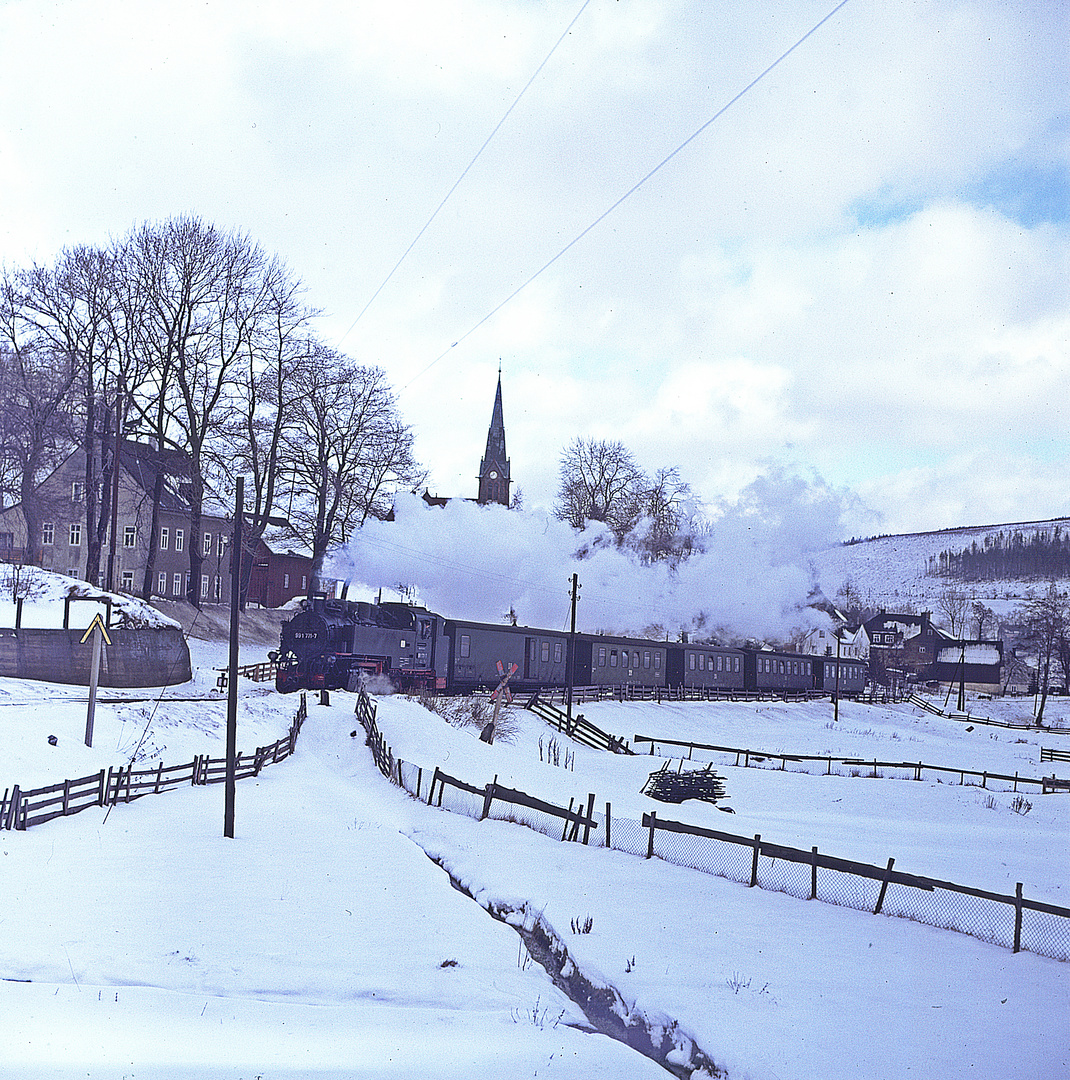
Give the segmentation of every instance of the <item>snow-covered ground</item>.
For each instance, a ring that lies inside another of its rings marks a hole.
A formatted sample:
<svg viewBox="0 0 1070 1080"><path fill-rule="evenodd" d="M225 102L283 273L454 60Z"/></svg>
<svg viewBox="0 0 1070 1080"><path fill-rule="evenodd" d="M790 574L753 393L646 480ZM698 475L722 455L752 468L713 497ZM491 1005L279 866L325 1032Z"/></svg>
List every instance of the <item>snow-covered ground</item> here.
<svg viewBox="0 0 1070 1080"><path fill-rule="evenodd" d="M186 788L0 836L0 1076L179 1077L645 1077L667 1073L617 1042L585 1031L583 1017L528 957L517 935L483 910L502 906L552 928L590 979L612 985L632 1008L687 1033L731 1077L854 1080L861 1077L1050 1077L1070 1075L1070 965L927 926L765 892L661 862L552 840L504 821L479 822L418 804L377 773L354 717L354 696L332 692L330 707L311 703L296 755L237 785L236 838L222 837L223 787ZM539 760L555 733L519 709L514 741L489 746L406 698L379 699L379 725L400 757L483 785L493 778L560 804L593 791L622 820L644 811L864 861L1006 893L1020 880L1027 896L1067 906L1069 795L1028 795L1029 813L1014 813L1010 795L944 783L815 776L721 766L734 816L695 802L669 807L638 794L655 761L604 754L578 747L570 770ZM791 752L884 757L1039 776L1039 745L1070 744L1068 736L965 727L909 708L842 704L838 723L824 704L591 704L581 710L606 730ZM137 754L177 765L198 753L223 754L224 697L212 690L226 643L191 641L195 680L157 701L103 702L97 707L93 750L83 746L85 697L74 687L0 680L0 790L82 776ZM298 702L242 680L238 746L245 751L284 734ZM970 702L976 712L1029 714L1031 702ZM479 902L452 888L446 868Z"/></svg>

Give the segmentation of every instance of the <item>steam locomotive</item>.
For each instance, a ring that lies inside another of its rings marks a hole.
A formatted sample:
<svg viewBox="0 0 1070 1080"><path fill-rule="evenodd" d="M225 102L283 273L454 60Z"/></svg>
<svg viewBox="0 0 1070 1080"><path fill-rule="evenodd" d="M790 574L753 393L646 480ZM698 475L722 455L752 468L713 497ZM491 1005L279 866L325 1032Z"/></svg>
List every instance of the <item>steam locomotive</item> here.
<svg viewBox="0 0 1070 1080"><path fill-rule="evenodd" d="M269 655L277 662L276 688L283 693L304 689L354 689L361 679L380 676L398 690L462 694L496 686L503 669L517 668L509 684L520 692L568 685L570 635L564 631L447 619L425 608L397 602L366 603L314 596L281 629L280 650ZM782 651L576 633L571 681L574 686L697 688L712 695L745 692L791 696L837 689L842 696L854 696L864 690L865 668L860 660L841 660L836 680L837 659Z"/></svg>

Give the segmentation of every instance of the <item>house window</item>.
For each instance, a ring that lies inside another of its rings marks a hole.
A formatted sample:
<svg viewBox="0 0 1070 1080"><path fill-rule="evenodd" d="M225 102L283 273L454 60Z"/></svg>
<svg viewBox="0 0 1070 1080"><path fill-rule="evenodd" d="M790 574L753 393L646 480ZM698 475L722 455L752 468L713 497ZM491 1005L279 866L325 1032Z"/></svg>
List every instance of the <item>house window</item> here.
<svg viewBox="0 0 1070 1080"><path fill-rule="evenodd" d="M214 576L213 591L214 598L217 602L221 600L221 578L218 574Z"/></svg>
<svg viewBox="0 0 1070 1080"><path fill-rule="evenodd" d="M172 581L172 591L174 596L180 596L182 593L182 573L174 573Z"/></svg>
<svg viewBox="0 0 1070 1080"><path fill-rule="evenodd" d="M176 528L175 533L175 541L174 550L177 552L182 552L184 545L184 530L182 529Z"/></svg>
<svg viewBox="0 0 1070 1080"><path fill-rule="evenodd" d="M169 545L169 527L162 527L160 530L159 546L161 550L167 550Z"/></svg>
<svg viewBox="0 0 1070 1080"><path fill-rule="evenodd" d="M206 532L204 535L203 556L207 556L211 554L212 542L212 535Z"/></svg>
<svg viewBox="0 0 1070 1080"><path fill-rule="evenodd" d="M460 637L460 643L459 650L461 658L470 658L470 646L471 640L470 635L462 634Z"/></svg>
<svg viewBox="0 0 1070 1080"><path fill-rule="evenodd" d="M223 555L226 544L226 538L225 534L221 533L217 535L217 549L219 556Z"/></svg>
<svg viewBox="0 0 1070 1080"><path fill-rule="evenodd" d="M207 599L209 594L209 575L201 575L201 589L200 594L202 599Z"/></svg>
<svg viewBox="0 0 1070 1080"><path fill-rule="evenodd" d="M158 576L158 582L157 593L162 596L166 594L167 584L167 576L166 572L160 572Z"/></svg>
<svg viewBox="0 0 1070 1080"><path fill-rule="evenodd" d="M284 572L283 577L283 585L284 589L289 589L289 574Z"/></svg>
<svg viewBox="0 0 1070 1080"><path fill-rule="evenodd" d="M137 531L135 526L125 526L124 531L123 544L125 548L134 548L136 545L136 537Z"/></svg>
<svg viewBox="0 0 1070 1080"><path fill-rule="evenodd" d="M301 588L303 591L307 589L307 576L302 574L301 583Z"/></svg>
<svg viewBox="0 0 1070 1080"><path fill-rule="evenodd" d="M42 544L45 546L53 546L55 529L54 523L45 523L42 527Z"/></svg>
<svg viewBox="0 0 1070 1080"><path fill-rule="evenodd" d="M81 538L81 523L71 523L69 531L69 546L80 546Z"/></svg>
<svg viewBox="0 0 1070 1080"><path fill-rule="evenodd" d="M85 498L86 486L84 481L74 481L72 484L72 502L82 502Z"/></svg>
<svg viewBox="0 0 1070 1080"><path fill-rule="evenodd" d="M11 555L14 545L14 532L0 532L0 553Z"/></svg>
<svg viewBox="0 0 1070 1080"><path fill-rule="evenodd" d="M123 570L121 577L121 590L129 593L133 591L134 585L134 572L131 570Z"/></svg>

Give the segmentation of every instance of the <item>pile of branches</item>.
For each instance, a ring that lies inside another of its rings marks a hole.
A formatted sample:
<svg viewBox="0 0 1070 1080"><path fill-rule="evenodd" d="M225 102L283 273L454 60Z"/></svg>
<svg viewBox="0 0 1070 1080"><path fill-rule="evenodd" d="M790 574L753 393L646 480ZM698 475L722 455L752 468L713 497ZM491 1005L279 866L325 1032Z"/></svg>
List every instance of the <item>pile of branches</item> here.
<svg viewBox="0 0 1070 1080"><path fill-rule="evenodd" d="M641 793L663 802L680 803L688 799L698 799L715 803L725 796L724 778L712 771L712 765L708 765L703 769L682 771L682 760L680 767L675 771L671 771L668 762L658 771L651 773Z"/></svg>

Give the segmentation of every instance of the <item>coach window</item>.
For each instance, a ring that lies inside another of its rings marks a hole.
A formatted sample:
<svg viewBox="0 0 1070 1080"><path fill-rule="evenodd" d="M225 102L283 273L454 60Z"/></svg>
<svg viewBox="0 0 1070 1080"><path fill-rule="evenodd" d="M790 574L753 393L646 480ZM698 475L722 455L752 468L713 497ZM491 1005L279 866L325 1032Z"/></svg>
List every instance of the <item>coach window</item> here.
<svg viewBox="0 0 1070 1080"><path fill-rule="evenodd" d="M662 655L659 651L654 653L654 664L655 670L660 670L661 666Z"/></svg>
<svg viewBox="0 0 1070 1080"><path fill-rule="evenodd" d="M613 649L615 650L610 650L609 659L610 661L609 666L613 668L617 667L617 661L618 657L617 650Z"/></svg>
<svg viewBox="0 0 1070 1080"><path fill-rule="evenodd" d="M696 656L693 652L689 652L688 655L689 670L695 670L696 666Z"/></svg>
<svg viewBox="0 0 1070 1080"><path fill-rule="evenodd" d="M460 637L460 658L470 658L470 635L462 634Z"/></svg>
<svg viewBox="0 0 1070 1080"><path fill-rule="evenodd" d="M560 642L555 642L554 649L554 663L560 663L563 659L563 644Z"/></svg>
<svg viewBox="0 0 1070 1080"><path fill-rule="evenodd" d="M606 647L599 647L598 652L598 667L606 667Z"/></svg>
<svg viewBox="0 0 1070 1080"><path fill-rule="evenodd" d="M643 656L643 664L644 668L649 669L651 666L651 653L648 651L644 651Z"/></svg>
<svg viewBox="0 0 1070 1080"><path fill-rule="evenodd" d="M641 662L640 653L637 649L633 655L633 668L638 669Z"/></svg>
<svg viewBox="0 0 1070 1080"><path fill-rule="evenodd" d="M541 661L545 663L549 662L550 650L550 643L544 640L541 644Z"/></svg>

